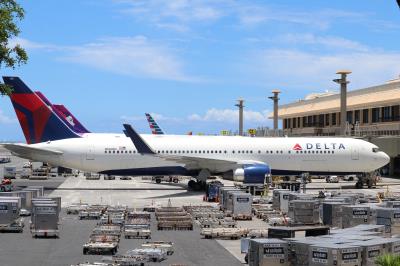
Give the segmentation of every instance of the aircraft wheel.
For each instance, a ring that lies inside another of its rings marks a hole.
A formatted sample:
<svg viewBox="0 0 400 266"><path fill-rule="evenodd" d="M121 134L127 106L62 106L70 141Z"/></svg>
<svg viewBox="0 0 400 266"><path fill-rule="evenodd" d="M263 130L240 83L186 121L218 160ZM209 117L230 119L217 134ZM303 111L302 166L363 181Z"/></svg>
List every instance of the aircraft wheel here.
<svg viewBox="0 0 400 266"><path fill-rule="evenodd" d="M188 183L188 188L192 190L196 189L195 188L196 182L194 180L190 180Z"/></svg>

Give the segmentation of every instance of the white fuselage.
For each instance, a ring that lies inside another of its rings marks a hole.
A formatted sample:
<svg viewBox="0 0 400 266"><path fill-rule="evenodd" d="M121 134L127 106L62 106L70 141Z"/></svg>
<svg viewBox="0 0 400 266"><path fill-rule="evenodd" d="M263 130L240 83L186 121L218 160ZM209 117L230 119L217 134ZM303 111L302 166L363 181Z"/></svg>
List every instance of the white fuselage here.
<svg viewBox="0 0 400 266"><path fill-rule="evenodd" d="M385 153L378 151L375 145L359 139L345 138L260 138L233 136L198 136L176 135L140 135L154 151L165 157L175 155L181 157L187 156L207 159L224 160L239 162L248 161L256 161L268 164L272 170L272 174L295 174L303 172L316 173L364 173L373 171L389 163L389 158ZM211 160L207 163L192 169L188 166L165 158L152 155L143 155L138 153L130 138L120 134L105 134L89 133L80 138L74 138L35 144L30 146L62 152L60 156L32 156L31 160L45 161L51 164L93 172L126 175L132 175L173 174L176 168L176 174L183 174L182 169L199 170L206 169L213 173L222 173L232 170L232 165L215 163Z"/></svg>

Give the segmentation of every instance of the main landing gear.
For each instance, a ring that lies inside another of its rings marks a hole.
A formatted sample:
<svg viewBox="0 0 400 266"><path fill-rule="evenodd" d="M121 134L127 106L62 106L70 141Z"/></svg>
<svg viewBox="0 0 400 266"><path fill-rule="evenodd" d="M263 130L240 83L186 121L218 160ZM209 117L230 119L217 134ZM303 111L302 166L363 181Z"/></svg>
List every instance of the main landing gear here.
<svg viewBox="0 0 400 266"><path fill-rule="evenodd" d="M188 182L188 186L189 190L196 191L204 191L206 188L206 182L204 181L199 181L191 180Z"/></svg>

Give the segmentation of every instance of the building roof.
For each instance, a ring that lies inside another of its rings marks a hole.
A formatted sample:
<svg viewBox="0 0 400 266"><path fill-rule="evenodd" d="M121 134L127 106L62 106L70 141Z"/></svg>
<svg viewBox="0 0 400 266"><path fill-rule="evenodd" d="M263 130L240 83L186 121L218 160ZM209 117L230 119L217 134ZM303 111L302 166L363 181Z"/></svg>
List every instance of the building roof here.
<svg viewBox="0 0 400 266"><path fill-rule="evenodd" d="M391 105L400 104L400 80L394 80L385 84L357 90L347 91L347 110L351 110ZM278 115L280 119L287 118L310 115L314 115L335 112L340 112L340 94L336 92L336 94L308 100L302 100L292 103L279 106Z"/></svg>

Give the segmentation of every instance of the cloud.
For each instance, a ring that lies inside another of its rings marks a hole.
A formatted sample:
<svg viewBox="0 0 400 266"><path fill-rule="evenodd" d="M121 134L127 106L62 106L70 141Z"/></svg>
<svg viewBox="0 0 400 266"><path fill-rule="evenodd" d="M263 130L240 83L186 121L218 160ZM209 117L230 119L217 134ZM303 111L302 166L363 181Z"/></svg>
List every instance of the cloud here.
<svg viewBox="0 0 400 266"><path fill-rule="evenodd" d="M125 0L121 1L115 1L129 5L125 12L137 15L147 15L147 18L150 18L154 20L166 20L170 19L181 22L196 21L211 21L220 18L223 14L222 10L219 8L219 4L226 1L197 0L171 0L167 1L159 0L136 0L128 1Z"/></svg>
<svg viewBox="0 0 400 266"><path fill-rule="evenodd" d="M250 1L218 0L171 0L167 1L159 0L114 0L122 13L127 14L138 20L147 21L156 26L170 25L169 29L182 32L182 26L186 31L191 27L198 26L198 23L213 23L228 17L234 21L237 25L246 26L256 26L271 22L275 22L297 24L325 30L330 27L332 23L339 21L347 21L359 23L367 16L364 14L335 9L303 10L294 9L290 6L285 5L275 6L261 2L256 4Z"/></svg>
<svg viewBox="0 0 400 266"><path fill-rule="evenodd" d="M324 53L314 53L291 49L269 49L255 53L243 64L247 68L251 66L248 71L252 72L258 77L263 77L269 81L284 81L287 85L287 81L291 80L295 82L291 86L304 86L304 84L308 84L312 86L318 85L320 86L328 84L335 86L331 81L327 81L327 77L335 78L335 74L338 69L348 69L353 72L350 76L350 81L360 87L380 83L385 79L390 79L396 76L400 73L400 66L398 63L400 60L400 53L396 52L374 51L362 52Z"/></svg>
<svg viewBox="0 0 400 266"><path fill-rule="evenodd" d="M190 121L215 122L219 122L236 123L238 120L238 110L230 109L220 109L212 108L208 110L204 115L192 114L186 118ZM261 112L249 110L244 110L244 118L246 122L255 122L262 123L268 121L268 117L269 111L265 110Z"/></svg>
<svg viewBox="0 0 400 266"><path fill-rule="evenodd" d="M165 46L151 41L143 36L137 36L135 37L122 37L106 38L92 43L86 44L80 47L72 47L66 56L62 57L64 60L85 65L114 73L132 76L160 79L164 80L185 81L194 81L194 78L185 74L183 70L183 62L169 49Z"/></svg>
<svg viewBox="0 0 400 266"><path fill-rule="evenodd" d="M294 45L302 44L318 46L318 45L326 47L330 49L337 48L335 49L340 49L353 50L365 52L369 50L367 46L355 41L340 37L336 36L318 36L314 34L308 33L302 34L294 33L290 33L285 35L277 37L275 42L283 43L282 42Z"/></svg>
<svg viewBox="0 0 400 266"><path fill-rule="evenodd" d="M21 46L31 50L42 50L50 52L56 51L58 59L65 61L79 64L106 71L123 75L154 79L188 82L198 82L202 79L187 75L184 70L184 62L178 56L174 50L169 48L167 45L152 41L143 36L136 36L132 37L111 37L105 38L89 43L80 46L76 45L70 46L59 46L51 44L44 44L38 43L22 38L13 39L12 43L19 43Z"/></svg>
<svg viewBox="0 0 400 266"><path fill-rule="evenodd" d="M18 121L14 118L12 118L8 116L0 109L0 124L12 124L17 122Z"/></svg>

